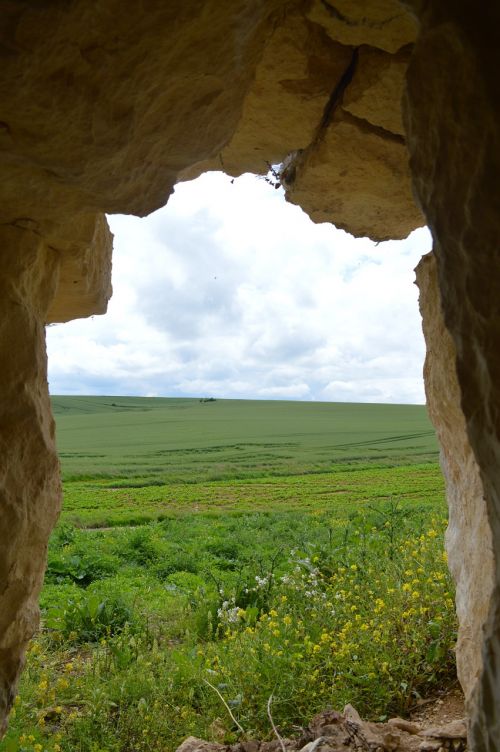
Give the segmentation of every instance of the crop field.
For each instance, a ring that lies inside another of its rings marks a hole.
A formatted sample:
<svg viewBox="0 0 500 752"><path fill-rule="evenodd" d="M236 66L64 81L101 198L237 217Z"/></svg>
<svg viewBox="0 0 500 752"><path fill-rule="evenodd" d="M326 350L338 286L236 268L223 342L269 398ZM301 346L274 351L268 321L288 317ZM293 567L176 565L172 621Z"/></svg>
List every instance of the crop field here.
<svg viewBox="0 0 500 752"><path fill-rule="evenodd" d="M319 710L351 702L364 716L375 719L406 713L418 699L455 682L453 647L456 629L452 588L443 551L446 511L435 437L423 407L415 406L106 397L53 397L64 486L64 509L49 546L47 575L41 597L42 629L33 641L2 752L169 752L190 734L225 743L244 738L273 738L266 709L271 694L273 719L283 735L294 732Z"/></svg>
<svg viewBox="0 0 500 752"><path fill-rule="evenodd" d="M105 397L53 397L53 404L64 480L73 480L103 478L130 479L153 482L216 480L308 473L327 470L338 464L347 465L370 463L389 465L437 461L437 447L435 435L423 406L228 400L204 402L194 399L180 399Z"/></svg>
<svg viewBox="0 0 500 752"><path fill-rule="evenodd" d="M226 400L162 399L112 397L53 397L65 493L63 520L86 526L110 526L116 524L136 524L174 514L209 512L268 511L279 505L280 510L322 511L334 505L338 514L350 514L356 505L378 498L405 498L409 503L442 498L442 479L437 466L437 443L424 407L414 406Z"/></svg>

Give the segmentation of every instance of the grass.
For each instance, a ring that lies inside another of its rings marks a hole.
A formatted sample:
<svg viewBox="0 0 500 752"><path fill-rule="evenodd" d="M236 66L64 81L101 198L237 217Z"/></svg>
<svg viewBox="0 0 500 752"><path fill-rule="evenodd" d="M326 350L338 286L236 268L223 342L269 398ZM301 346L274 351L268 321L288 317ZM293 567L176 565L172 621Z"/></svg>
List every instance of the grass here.
<svg viewBox="0 0 500 752"><path fill-rule="evenodd" d="M398 498L410 507L421 504L422 500L443 502L443 479L437 464L414 465L393 467L359 466L347 469L343 465L334 471L301 475L275 476L247 480L215 481L146 485L128 480L73 482L65 482L63 521L86 527L105 527L117 525L134 525L175 515L186 515L263 512L272 510L312 512L322 512L334 508L337 516L345 518L357 508L377 499Z"/></svg>
<svg viewBox="0 0 500 752"><path fill-rule="evenodd" d="M333 466L375 463L385 466L436 461L437 443L424 406L229 400L204 402L194 399L159 399L112 397L53 397L53 402L64 481L75 481L99 478L128 480L137 483L249 479L281 475L293 475L330 470Z"/></svg>
<svg viewBox="0 0 500 752"><path fill-rule="evenodd" d="M446 511L434 444L422 409L393 406L327 406L328 421L315 404L219 402L109 398L55 398L65 491L65 510L50 542L47 574L42 597L43 628L32 644L8 734L0 746L3 752L126 752L172 750L190 733L217 741L272 737L265 705L273 694L273 717L283 735L291 733L322 708L353 703L364 716L374 719L405 713L415 700L454 680L455 621L452 589L442 548ZM225 458L215 470L212 458Z"/></svg>

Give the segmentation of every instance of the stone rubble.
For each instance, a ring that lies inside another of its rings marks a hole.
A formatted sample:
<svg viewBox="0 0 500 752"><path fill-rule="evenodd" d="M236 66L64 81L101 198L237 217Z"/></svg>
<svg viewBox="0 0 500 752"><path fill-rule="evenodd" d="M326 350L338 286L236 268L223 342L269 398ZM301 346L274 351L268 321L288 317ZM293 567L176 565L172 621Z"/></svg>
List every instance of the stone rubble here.
<svg viewBox="0 0 500 752"><path fill-rule="evenodd" d="M355 709L351 705L347 705L342 713L330 710L316 715L300 737L293 739L287 739L260 742L256 740L243 741L227 745L215 742L209 742L189 736L178 748L176 752L279 752L284 749L288 752L467 752L467 729L465 720L456 720L441 726L435 726L427 729L401 718L394 718L385 723L375 723L363 721Z"/></svg>

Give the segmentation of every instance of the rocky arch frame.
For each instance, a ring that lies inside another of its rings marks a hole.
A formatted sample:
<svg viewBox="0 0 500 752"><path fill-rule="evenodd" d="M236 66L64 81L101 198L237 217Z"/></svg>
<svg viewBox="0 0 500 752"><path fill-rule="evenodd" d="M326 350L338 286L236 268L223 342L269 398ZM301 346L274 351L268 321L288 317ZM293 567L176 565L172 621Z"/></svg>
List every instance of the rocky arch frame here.
<svg viewBox="0 0 500 752"><path fill-rule="evenodd" d="M500 750L500 278L497 272L500 225L500 95L498 90L500 6L496 1L478 6L469 0L164 0L124 3L120 0L19 0L0 4L0 143L2 170L0 189L0 337L2 400L0 407L0 715L5 724L12 703L27 643L38 624L38 596L43 576L48 536L58 516L61 490L47 386L44 324L104 312L109 296L112 240L103 212L147 214L165 203L175 183L214 167L235 175L245 171L266 172L268 163L284 162L283 180L289 200L299 203L312 217L376 239L401 237L426 220L434 238L434 252L420 263L418 274L427 350L425 373L429 407L440 439L450 507L449 556L457 584L457 607L461 623L458 650L459 675L468 699L471 746L477 752Z"/></svg>

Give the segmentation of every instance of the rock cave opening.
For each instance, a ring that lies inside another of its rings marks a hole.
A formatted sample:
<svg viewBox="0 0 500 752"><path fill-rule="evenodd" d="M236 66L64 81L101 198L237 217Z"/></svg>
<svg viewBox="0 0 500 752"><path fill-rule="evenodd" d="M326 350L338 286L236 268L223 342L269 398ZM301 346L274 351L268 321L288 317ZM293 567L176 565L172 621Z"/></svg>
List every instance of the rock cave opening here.
<svg viewBox="0 0 500 752"><path fill-rule="evenodd" d="M235 180L221 173L208 173L194 181L178 185L167 206L144 219L122 216L108 218L114 236L113 293L106 316L84 319L47 328L50 393L141 394L147 396L198 396L208 394L228 398L292 399L424 404L422 373L424 348L413 269L433 243L425 227L415 231L405 240L375 243L368 238L356 238L328 223L314 224L298 206L285 202L283 189L274 190L260 177L247 174Z"/></svg>
<svg viewBox="0 0 500 752"><path fill-rule="evenodd" d="M0 708L3 729L12 707L28 644L38 625L38 599L46 561L47 541L60 511L61 487L46 369L45 325L105 312L109 296L112 240L104 214L132 213L143 217L165 204L175 184L221 167L231 176L261 171L262 163L287 163L283 181L289 198L312 217L378 240L406 237L411 229L427 223L433 236L433 253L420 264L418 274L427 351L425 371L428 406L439 436L450 510L449 555L457 587L457 611L461 623L457 657L459 674L468 702L470 746L476 752L494 752L500 748L500 636L499 622L500 454L498 222L500 171L498 72L500 5L488 2L479 9L468 0L362 0L273 0L269 2L147 2L124 4L118 0L57 2L3 2L0 141L2 149L0 323L2 355L1 476Z"/></svg>
<svg viewBox="0 0 500 752"><path fill-rule="evenodd" d="M424 349L413 269L432 243L427 229L417 230L405 240L380 242L355 238L329 224L313 224L301 208L285 203L283 193L252 174L235 179L220 173L209 173L190 183L179 184L167 207L146 218L108 217L114 237L114 294L106 317L72 322L48 329L49 383L53 394L65 393L195 397L206 394L244 399L250 389L262 399L305 399L339 401L394 402L424 402L422 370Z"/></svg>

